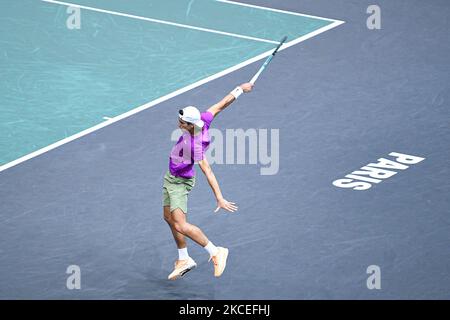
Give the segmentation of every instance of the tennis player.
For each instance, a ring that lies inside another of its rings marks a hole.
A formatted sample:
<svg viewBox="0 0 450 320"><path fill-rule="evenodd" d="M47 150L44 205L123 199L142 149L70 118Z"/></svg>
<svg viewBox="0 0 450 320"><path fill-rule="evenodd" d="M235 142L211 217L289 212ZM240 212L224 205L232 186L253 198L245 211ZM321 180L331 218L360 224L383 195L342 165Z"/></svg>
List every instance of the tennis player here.
<svg viewBox="0 0 450 320"><path fill-rule="evenodd" d="M202 246L206 250L214 264L214 277L220 277L225 270L228 254L228 249L223 247L216 247L206 236L200 228L187 222L187 207L188 195L195 184L195 176L194 163L197 162L200 168L205 175L217 201L216 213L221 208L230 212L235 212L238 208L235 203L228 201L223 197L217 180L205 156L205 152L209 146L210 142L208 131L213 120L217 115L226 108L242 94L252 91L253 83L244 83L233 90L219 102L212 106L205 112L201 113L196 107L188 106L179 111L179 128L183 130L183 134L171 151L169 159L169 169L164 177L163 190L163 206L164 218L170 227L178 249L178 258L175 262L174 270L167 278L171 280L178 279L197 266L194 260L189 256L185 236Z"/></svg>

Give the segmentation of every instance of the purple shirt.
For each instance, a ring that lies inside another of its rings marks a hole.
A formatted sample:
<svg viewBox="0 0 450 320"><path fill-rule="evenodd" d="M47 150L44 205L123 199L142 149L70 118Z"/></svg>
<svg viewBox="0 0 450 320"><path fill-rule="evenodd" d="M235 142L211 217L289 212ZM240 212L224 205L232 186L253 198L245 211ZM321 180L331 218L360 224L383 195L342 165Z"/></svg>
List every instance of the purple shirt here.
<svg viewBox="0 0 450 320"><path fill-rule="evenodd" d="M200 130L196 129L194 136L183 130L183 133L176 144L171 151L169 159L169 167L170 173L174 176L185 178L191 178L195 176L194 163L203 159L205 155L205 152L209 146L210 142L210 137L208 131L214 115L210 112L201 112L201 118L204 122L204 126Z"/></svg>

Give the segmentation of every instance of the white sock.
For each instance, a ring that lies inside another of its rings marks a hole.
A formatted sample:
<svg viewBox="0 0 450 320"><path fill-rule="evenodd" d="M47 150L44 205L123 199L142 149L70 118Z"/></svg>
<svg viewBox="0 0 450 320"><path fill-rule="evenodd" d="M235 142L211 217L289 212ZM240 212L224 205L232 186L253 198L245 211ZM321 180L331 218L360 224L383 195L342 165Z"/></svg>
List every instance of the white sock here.
<svg viewBox="0 0 450 320"><path fill-rule="evenodd" d="M207 252L208 252L210 256L213 256L217 254L218 250L218 249L213 243L209 241L207 245L204 247Z"/></svg>
<svg viewBox="0 0 450 320"><path fill-rule="evenodd" d="M187 260L189 257L188 251L186 246L185 248L179 249L178 248L179 260Z"/></svg>

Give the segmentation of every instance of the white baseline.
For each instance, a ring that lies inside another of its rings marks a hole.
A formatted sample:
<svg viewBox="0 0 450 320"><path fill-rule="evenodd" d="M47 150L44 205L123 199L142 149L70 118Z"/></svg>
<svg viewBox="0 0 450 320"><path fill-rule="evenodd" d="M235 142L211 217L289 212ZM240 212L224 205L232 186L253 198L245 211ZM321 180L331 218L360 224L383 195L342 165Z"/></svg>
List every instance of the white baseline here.
<svg viewBox="0 0 450 320"><path fill-rule="evenodd" d="M311 15L289 11L282 10L273 8L259 6L245 3L232 1L228 0L215 0L215 1L229 4L242 6L247 7L264 10L281 13L299 16L313 18L319 19L327 21L340 22L344 23L344 21L333 19L327 18Z"/></svg>
<svg viewBox="0 0 450 320"><path fill-rule="evenodd" d="M75 7L91 11L99 12L108 14L141 20L178 27L200 31L212 33L244 39L257 41L261 42L277 44L279 42L260 38L253 37L232 33L225 32L217 30L199 27L183 24L162 20L140 16L134 15L113 11L81 5L73 3L59 1L53 0L41 0L44 2Z"/></svg>

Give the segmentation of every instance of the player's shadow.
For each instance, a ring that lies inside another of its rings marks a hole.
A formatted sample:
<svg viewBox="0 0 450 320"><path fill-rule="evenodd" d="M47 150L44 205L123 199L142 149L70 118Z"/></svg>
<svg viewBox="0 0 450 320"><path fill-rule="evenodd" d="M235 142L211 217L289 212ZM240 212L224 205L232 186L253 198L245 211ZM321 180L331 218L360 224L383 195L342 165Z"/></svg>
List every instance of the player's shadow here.
<svg viewBox="0 0 450 320"><path fill-rule="evenodd" d="M166 268L153 268L148 269L143 273L136 273L124 284L117 289L114 294L114 298L121 299L172 300L209 300L214 299L215 294L213 285L207 280L207 276L199 270L195 269L184 276L183 278L173 281L167 280Z"/></svg>

